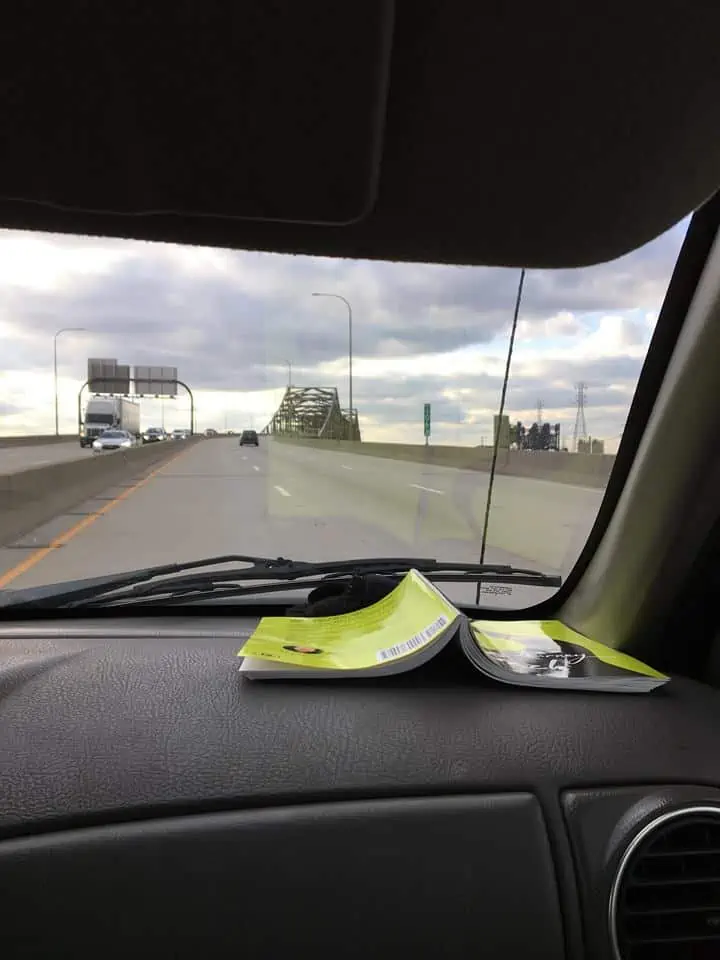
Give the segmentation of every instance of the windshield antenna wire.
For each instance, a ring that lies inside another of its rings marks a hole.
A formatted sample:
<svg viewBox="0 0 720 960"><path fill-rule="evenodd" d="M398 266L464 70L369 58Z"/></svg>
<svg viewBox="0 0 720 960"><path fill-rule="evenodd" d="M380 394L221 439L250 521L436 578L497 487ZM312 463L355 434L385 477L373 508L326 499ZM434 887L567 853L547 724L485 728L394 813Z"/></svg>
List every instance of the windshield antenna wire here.
<svg viewBox="0 0 720 960"><path fill-rule="evenodd" d="M492 498L503 415L516 332L526 270L521 269L508 348L505 371L495 432L484 519L479 563L484 563ZM480 578L476 586L476 594L475 603L479 606L482 582Z"/></svg>

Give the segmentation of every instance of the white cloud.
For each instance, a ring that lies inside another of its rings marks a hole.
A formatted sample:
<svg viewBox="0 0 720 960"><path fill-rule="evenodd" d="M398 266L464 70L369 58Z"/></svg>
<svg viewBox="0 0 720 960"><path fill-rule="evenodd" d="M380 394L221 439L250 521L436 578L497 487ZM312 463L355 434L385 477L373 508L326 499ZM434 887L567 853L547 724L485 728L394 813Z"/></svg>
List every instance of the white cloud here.
<svg viewBox="0 0 720 960"><path fill-rule="evenodd" d="M116 241L98 241L87 237L83 243L78 243L76 238L65 239L47 235L10 232L1 232L0 237L0 286L50 291L71 285L74 279L85 276L101 274L110 270L127 256L127 251Z"/></svg>
<svg viewBox="0 0 720 960"><path fill-rule="evenodd" d="M563 310L549 317L536 317L529 319L519 318L517 337L519 341L533 341L544 338L567 338L575 336L582 332L584 328L582 323L576 315L567 310Z"/></svg>
<svg viewBox="0 0 720 960"><path fill-rule="evenodd" d="M648 340L647 331L642 329L640 323L621 314L602 316L599 322L597 329L581 341L585 356L612 356L630 352L637 347L637 355L644 355Z"/></svg>

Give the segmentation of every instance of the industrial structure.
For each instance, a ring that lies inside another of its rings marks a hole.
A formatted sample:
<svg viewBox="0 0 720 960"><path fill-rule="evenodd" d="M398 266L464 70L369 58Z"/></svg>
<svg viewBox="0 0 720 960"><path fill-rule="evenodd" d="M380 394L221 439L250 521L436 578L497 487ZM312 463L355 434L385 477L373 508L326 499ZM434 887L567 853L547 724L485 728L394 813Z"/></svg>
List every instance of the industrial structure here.
<svg viewBox="0 0 720 960"><path fill-rule="evenodd" d="M587 447L588 435L585 414L585 409L587 397L587 384L583 382L578 382L575 387L576 401L576 416L573 434L573 452L591 452Z"/></svg>
<svg viewBox="0 0 720 960"><path fill-rule="evenodd" d="M357 441L361 440L357 410L343 410L340 405L337 388L305 387L288 386L278 409L263 432L270 435L347 440L351 439Z"/></svg>

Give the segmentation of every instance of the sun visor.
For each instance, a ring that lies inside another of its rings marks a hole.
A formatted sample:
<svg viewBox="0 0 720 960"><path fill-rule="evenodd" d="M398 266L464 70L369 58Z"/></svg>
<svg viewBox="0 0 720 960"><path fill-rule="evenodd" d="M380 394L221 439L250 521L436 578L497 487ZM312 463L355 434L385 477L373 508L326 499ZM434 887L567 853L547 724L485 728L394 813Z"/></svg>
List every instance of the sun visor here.
<svg viewBox="0 0 720 960"><path fill-rule="evenodd" d="M701 206L720 187L720 71L716 68L720 4L621 0L597 6L562 0L550 5L524 0L512 6L461 0L159 0L65 0L61 5L30 0L7 8L0 37L0 223L2 227L333 257L543 268L577 267L614 259L648 242Z"/></svg>
<svg viewBox="0 0 720 960"><path fill-rule="evenodd" d="M20 18L3 40L3 76L13 76L13 86L0 95L3 122L2 197L68 209L134 215L157 213L340 225L361 219L373 205L378 177L392 35L392 0L321 0L167 3L127 2L102 4L69 0L59 5L44 5L38 18ZM41 139L45 163L30 166L26 161Z"/></svg>

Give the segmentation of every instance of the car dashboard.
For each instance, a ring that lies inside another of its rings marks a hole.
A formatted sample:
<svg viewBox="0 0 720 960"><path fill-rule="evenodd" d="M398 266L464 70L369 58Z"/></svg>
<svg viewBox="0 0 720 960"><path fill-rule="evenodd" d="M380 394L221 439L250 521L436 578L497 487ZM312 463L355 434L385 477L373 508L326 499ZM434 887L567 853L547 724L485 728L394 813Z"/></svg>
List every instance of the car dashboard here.
<svg viewBox="0 0 720 960"><path fill-rule="evenodd" d="M0 628L0 871L4 956L124 955L142 943L161 957L279 957L299 950L316 958L384 956L513 958L665 958L718 956L720 868L720 694L681 677L651 694L566 693L516 689L486 681L450 652L402 677L346 682L265 682L240 679L236 654L258 617L223 617L128 618L7 624Z"/></svg>

